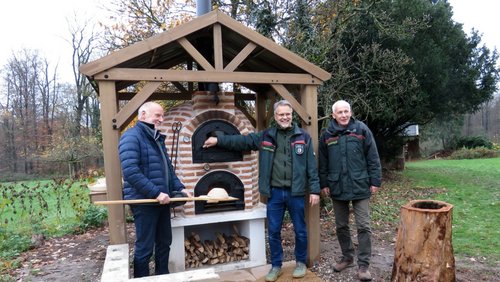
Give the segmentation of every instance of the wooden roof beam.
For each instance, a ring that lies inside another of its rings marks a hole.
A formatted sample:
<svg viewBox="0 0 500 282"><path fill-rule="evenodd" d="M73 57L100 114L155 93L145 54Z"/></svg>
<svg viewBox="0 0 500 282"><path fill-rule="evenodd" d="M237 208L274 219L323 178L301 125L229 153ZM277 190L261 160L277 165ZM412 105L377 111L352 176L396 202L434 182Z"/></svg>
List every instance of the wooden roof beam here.
<svg viewBox="0 0 500 282"><path fill-rule="evenodd" d="M109 70L95 75L94 80L113 81L160 81L164 82L169 81L204 82L228 82L258 84L283 84L306 85L319 85L323 82L310 74L286 73L247 72L204 71L174 70L154 69L118 68L113 68Z"/></svg>
<svg viewBox="0 0 500 282"><path fill-rule="evenodd" d="M221 25L219 24L214 24L213 29L213 37L214 47L213 45L214 51L214 60L215 70L222 70L223 68L223 53L222 34Z"/></svg>
<svg viewBox="0 0 500 282"><path fill-rule="evenodd" d="M252 52L258 46L253 43L254 42L249 42L233 59L224 69L224 71L231 72L235 70Z"/></svg>
<svg viewBox="0 0 500 282"><path fill-rule="evenodd" d="M181 38L176 41L190 54L190 55L203 69L208 71L212 71L215 69L214 68L205 58L186 38Z"/></svg>
<svg viewBox="0 0 500 282"><path fill-rule="evenodd" d="M114 119L113 118L114 124L114 128L122 130L134 117L134 112L138 110L141 105L148 100L148 99L161 84L163 82L148 82L116 115Z"/></svg>
<svg viewBox="0 0 500 282"><path fill-rule="evenodd" d="M88 76L92 76L107 69L111 66L118 65L133 58L133 56L139 55L184 37L208 26L216 22L218 13L216 11L206 14L201 17L194 18L190 22L176 27L166 32L161 33L147 39L136 43L127 47L116 51L109 55L94 61L80 66L80 72L81 72Z"/></svg>

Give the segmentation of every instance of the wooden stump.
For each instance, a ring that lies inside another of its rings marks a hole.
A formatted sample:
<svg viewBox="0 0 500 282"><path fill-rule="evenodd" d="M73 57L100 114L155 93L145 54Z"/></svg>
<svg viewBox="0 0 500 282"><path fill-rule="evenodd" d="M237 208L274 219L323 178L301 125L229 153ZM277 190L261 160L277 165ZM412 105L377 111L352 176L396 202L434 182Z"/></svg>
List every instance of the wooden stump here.
<svg viewBox="0 0 500 282"><path fill-rule="evenodd" d="M452 240L452 210L453 206L445 202L429 200L415 200L409 202L401 208L401 215L396 244L394 261L391 281L419 281L440 282L455 281L455 261L453 253Z"/></svg>

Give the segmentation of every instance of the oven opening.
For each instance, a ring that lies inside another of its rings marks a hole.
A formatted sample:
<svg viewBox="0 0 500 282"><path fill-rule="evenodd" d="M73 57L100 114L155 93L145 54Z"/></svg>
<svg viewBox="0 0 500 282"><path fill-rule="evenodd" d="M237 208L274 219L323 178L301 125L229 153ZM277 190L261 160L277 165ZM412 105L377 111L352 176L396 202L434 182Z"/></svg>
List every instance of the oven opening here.
<svg viewBox="0 0 500 282"><path fill-rule="evenodd" d="M226 162L243 161L243 155L241 151L233 151L225 149L219 147L203 148L203 144L207 138L220 134L225 135L240 135L239 131L235 126L224 120L210 120L200 125L193 134L192 141L192 153L193 163L205 163Z"/></svg>
<svg viewBox="0 0 500 282"><path fill-rule="evenodd" d="M212 188L221 188L226 190L229 196L237 198L239 200L231 201L223 201L215 203L211 203L204 201L195 201L195 214L199 214L215 212L239 210L243 210L245 205L244 202L244 186L240 179L232 173L225 171L214 171L216 172L211 172L201 178L199 182L195 185L194 193L196 197L208 194Z"/></svg>

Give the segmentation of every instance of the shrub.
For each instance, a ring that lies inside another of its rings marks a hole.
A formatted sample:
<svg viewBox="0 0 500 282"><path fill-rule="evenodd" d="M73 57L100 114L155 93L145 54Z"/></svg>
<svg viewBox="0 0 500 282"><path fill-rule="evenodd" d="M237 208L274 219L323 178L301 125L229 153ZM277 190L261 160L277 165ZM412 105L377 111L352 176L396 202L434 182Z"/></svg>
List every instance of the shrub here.
<svg viewBox="0 0 500 282"><path fill-rule="evenodd" d="M466 136L459 138L456 142L455 149L464 148L471 149L479 147L484 147L489 149L493 149L493 143L486 138L487 137L479 136Z"/></svg>
<svg viewBox="0 0 500 282"><path fill-rule="evenodd" d="M87 209L86 209L81 219L81 224L80 222L79 228L83 231L93 227L99 227L103 226L107 218L107 210L106 208L98 207L92 205Z"/></svg>
<svg viewBox="0 0 500 282"><path fill-rule="evenodd" d="M500 156L499 151L491 149L484 147L478 147L471 149L463 148L456 151L452 153L452 155L448 158L453 159L469 159L488 158L492 158Z"/></svg>

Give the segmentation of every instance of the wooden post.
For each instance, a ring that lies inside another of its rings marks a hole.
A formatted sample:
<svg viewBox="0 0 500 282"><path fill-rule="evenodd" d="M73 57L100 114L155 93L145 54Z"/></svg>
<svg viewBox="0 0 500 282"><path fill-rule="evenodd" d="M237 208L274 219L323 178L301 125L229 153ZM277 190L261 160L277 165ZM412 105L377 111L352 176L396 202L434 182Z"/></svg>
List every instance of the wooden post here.
<svg viewBox="0 0 500 282"><path fill-rule="evenodd" d="M396 244L394 261L391 281L419 281L440 282L455 281L455 261L453 253L452 240L452 210L453 206L445 202L430 200L412 200L401 208L401 215Z"/></svg>
<svg viewBox="0 0 500 282"><path fill-rule="evenodd" d="M319 204L313 207L309 207L309 194L306 197L306 205L305 214L307 226L308 238L308 259L307 264L311 267L319 260L320 252L320 211ZM309 85L302 88L300 92L300 101L312 119L309 121L303 122L303 127L311 136L315 153L318 157L318 136L319 132L318 130L317 107L317 87L315 86Z"/></svg>
<svg viewBox="0 0 500 282"><path fill-rule="evenodd" d="M121 166L118 153L118 145L121 132L113 127L113 120L118 110L118 105L114 81L99 81L100 96L99 97L101 105L101 121L103 140L104 163L107 191L107 200L122 200L122 185ZM109 226L110 244L123 244L127 242L126 238L125 217L125 210L123 205L116 205L108 208L108 218Z"/></svg>

